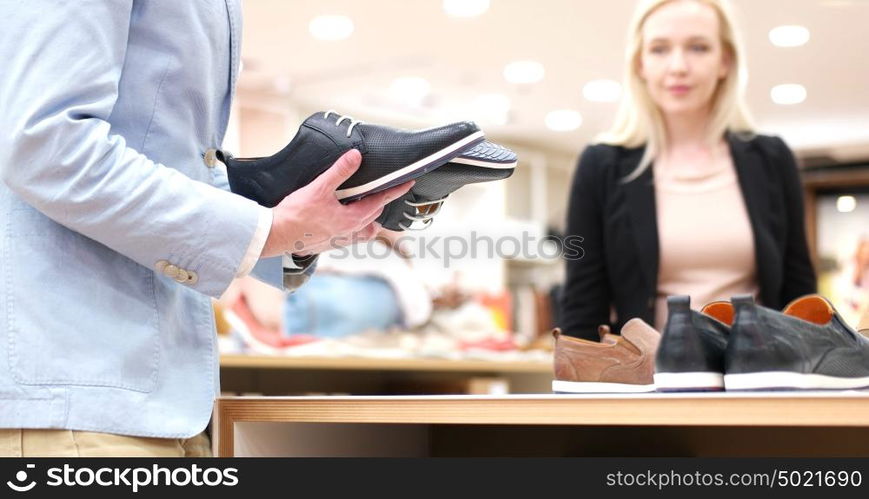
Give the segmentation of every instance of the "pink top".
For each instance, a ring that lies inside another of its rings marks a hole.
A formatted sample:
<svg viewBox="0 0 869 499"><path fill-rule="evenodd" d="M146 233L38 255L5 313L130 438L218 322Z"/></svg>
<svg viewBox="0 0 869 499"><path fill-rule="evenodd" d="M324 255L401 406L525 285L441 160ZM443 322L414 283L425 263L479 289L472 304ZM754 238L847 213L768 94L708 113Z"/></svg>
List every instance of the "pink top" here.
<svg viewBox="0 0 869 499"><path fill-rule="evenodd" d="M758 294L754 240L744 201L732 161L728 159L721 167L698 172L690 171L654 169L659 246L659 272L657 290L655 327L662 332L668 316L666 298L670 295L690 295L693 309L699 309L708 302L716 300L729 300L731 296L744 293Z"/></svg>

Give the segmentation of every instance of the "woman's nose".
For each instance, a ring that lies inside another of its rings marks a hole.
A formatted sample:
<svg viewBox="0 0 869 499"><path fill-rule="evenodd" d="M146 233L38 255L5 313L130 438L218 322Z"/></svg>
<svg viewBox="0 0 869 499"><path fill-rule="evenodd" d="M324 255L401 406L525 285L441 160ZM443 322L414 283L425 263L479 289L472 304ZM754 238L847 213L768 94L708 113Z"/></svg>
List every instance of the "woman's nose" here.
<svg viewBox="0 0 869 499"><path fill-rule="evenodd" d="M677 73L684 73L688 71L688 63L684 52L681 48L677 48L671 52L669 60L669 68L670 72Z"/></svg>

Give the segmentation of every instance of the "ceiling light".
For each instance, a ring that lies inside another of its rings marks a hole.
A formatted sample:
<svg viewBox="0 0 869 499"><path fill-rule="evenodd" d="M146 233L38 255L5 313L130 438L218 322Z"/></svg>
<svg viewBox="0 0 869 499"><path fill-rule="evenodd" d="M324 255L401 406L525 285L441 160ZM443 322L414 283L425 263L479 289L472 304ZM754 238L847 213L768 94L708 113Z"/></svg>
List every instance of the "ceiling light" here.
<svg viewBox="0 0 869 499"><path fill-rule="evenodd" d="M309 22L309 31L314 38L325 41L336 41L348 38L354 32L354 25L352 21L349 17L341 15L324 15L316 17Z"/></svg>
<svg viewBox="0 0 869 499"><path fill-rule="evenodd" d="M412 106L418 106L429 93L431 89L430 83L425 78L410 76L395 78L390 85L389 90L390 96L403 103Z"/></svg>
<svg viewBox="0 0 869 499"><path fill-rule="evenodd" d="M848 213L853 212L856 208L856 197L849 195L838 196L836 204L838 212L843 213Z"/></svg>
<svg viewBox="0 0 869 499"><path fill-rule="evenodd" d="M606 79L591 80L583 86L583 96L588 100L594 102L613 102L618 101L621 95L621 84L617 81Z"/></svg>
<svg viewBox="0 0 869 499"><path fill-rule="evenodd" d="M510 99L504 94L485 94L481 95L474 100L473 107L474 117L481 122L499 125L503 125L507 123L509 110L511 105Z"/></svg>
<svg viewBox="0 0 869 499"><path fill-rule="evenodd" d="M580 127L583 121L580 113L573 110L568 110L557 110L549 112L545 118L545 125L551 130L561 132L574 130Z"/></svg>
<svg viewBox="0 0 869 499"><path fill-rule="evenodd" d="M490 0L443 0L443 8L446 13L453 17L459 17L466 18L479 16L488 10L490 4Z"/></svg>
<svg viewBox="0 0 869 499"><path fill-rule="evenodd" d="M772 88L771 93L771 98L775 104L788 105L798 104L802 102L806 99L807 93L804 86L797 84L781 84Z"/></svg>
<svg viewBox="0 0 869 499"><path fill-rule="evenodd" d="M515 61L508 64L504 67L503 74L506 80L511 83L518 84L527 84L539 82L543 79L545 73L544 66L540 63L535 61L525 60L523 61Z"/></svg>
<svg viewBox="0 0 869 499"><path fill-rule="evenodd" d="M769 31L769 38L772 44L779 47L795 47L803 45L809 41L810 33L808 29L802 26L791 25L789 26L779 26Z"/></svg>

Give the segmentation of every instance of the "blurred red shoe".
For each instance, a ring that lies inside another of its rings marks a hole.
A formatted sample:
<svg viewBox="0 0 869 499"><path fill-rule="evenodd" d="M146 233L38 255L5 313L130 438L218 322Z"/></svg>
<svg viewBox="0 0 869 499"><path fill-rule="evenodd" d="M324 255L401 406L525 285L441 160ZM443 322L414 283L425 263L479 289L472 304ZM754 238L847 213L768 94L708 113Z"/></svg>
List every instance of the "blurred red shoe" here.
<svg viewBox="0 0 869 499"><path fill-rule="evenodd" d="M247 328L247 332L243 331L239 331L250 346L255 347L255 343L278 349L296 346L313 342L319 339L313 335L301 334L295 334L290 336L286 336L278 329L265 326L258 321L254 316L248 305L244 295L240 295L238 300L233 305L231 310L239 317Z"/></svg>

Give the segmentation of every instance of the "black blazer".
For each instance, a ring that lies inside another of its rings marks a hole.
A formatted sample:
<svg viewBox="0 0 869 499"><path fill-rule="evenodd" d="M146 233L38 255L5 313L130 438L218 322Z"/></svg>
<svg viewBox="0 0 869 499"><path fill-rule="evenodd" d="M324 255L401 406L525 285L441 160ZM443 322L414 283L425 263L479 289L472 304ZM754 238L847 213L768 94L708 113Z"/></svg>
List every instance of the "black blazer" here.
<svg viewBox="0 0 869 499"><path fill-rule="evenodd" d="M597 340L597 325L610 324L617 333L628 319L639 317L650 324L654 323L659 255L655 194L651 167L633 181L626 183L622 180L637 167L645 149L596 144L585 149L573 178L567 216L566 236L581 236L581 258L566 258L566 280L563 291L561 327L565 334ZM729 133L727 138L754 236L760 302L767 307L780 309L792 299L816 291L816 278L808 252L801 184L795 160L790 150L780 138L758 135L746 140ZM611 306L615 313L615 322L611 321Z"/></svg>

